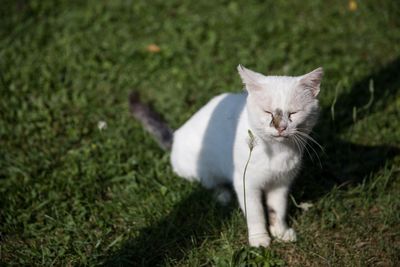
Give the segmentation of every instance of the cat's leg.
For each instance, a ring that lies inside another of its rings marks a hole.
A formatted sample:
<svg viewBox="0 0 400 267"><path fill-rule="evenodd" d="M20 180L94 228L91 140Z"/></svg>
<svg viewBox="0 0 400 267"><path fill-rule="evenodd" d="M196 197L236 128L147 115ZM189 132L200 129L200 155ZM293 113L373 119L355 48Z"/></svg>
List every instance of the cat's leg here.
<svg viewBox="0 0 400 267"><path fill-rule="evenodd" d="M228 186L224 185L220 185L215 188L214 195L216 199L220 204L225 206L229 204L232 198L232 194L230 189Z"/></svg>
<svg viewBox="0 0 400 267"><path fill-rule="evenodd" d="M228 183L223 178L215 177L211 177L204 175L202 179L201 180L202 185L207 189L215 191L214 192L214 197L220 204L225 206L228 205L232 198L232 194Z"/></svg>
<svg viewBox="0 0 400 267"><path fill-rule="evenodd" d="M296 241L296 235L295 231L287 226L285 218L286 217L287 201L288 194L289 188L285 186L269 189L266 191L267 207L270 227L269 227L271 235L281 241L290 242Z"/></svg>
<svg viewBox="0 0 400 267"><path fill-rule="evenodd" d="M271 241L270 237L266 228L266 224L263 204L262 201L262 190L258 188L252 188L246 184L246 199L247 221L249 244L254 247L268 247ZM243 183L238 181L242 179L240 178L235 180L235 184L234 185L241 208L245 215L245 199L243 193Z"/></svg>

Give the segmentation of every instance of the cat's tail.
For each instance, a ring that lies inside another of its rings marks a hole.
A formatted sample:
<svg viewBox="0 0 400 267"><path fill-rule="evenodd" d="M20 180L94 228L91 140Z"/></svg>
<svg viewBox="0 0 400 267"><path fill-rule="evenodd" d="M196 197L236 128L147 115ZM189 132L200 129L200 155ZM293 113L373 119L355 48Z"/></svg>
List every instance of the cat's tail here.
<svg viewBox="0 0 400 267"><path fill-rule="evenodd" d="M141 101L138 92L132 92L129 97L129 105L130 111L135 118L142 123L143 127L151 134L160 146L162 148L165 150L170 150L172 146L173 136L173 131L166 123L159 114L154 111L150 106L145 104Z"/></svg>

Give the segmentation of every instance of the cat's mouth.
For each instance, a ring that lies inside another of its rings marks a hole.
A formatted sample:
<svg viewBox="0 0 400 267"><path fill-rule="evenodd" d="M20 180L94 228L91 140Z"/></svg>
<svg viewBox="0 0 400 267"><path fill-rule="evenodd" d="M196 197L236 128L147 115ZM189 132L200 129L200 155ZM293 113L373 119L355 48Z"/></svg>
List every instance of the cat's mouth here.
<svg viewBox="0 0 400 267"><path fill-rule="evenodd" d="M279 140L284 140L289 138L289 135L284 135L279 134L275 135L272 135L273 138Z"/></svg>

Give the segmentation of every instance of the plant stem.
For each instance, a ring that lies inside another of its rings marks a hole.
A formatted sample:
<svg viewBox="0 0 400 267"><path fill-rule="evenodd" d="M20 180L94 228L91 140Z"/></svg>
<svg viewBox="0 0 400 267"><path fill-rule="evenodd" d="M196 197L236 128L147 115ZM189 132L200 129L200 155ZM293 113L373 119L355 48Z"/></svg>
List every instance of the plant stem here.
<svg viewBox="0 0 400 267"><path fill-rule="evenodd" d="M249 146L250 150L248 159L247 160L245 167L244 165L243 180L243 189L244 207L244 215L246 219L246 226L247 224L247 208L246 189L246 177L247 167L249 164L251 157L251 153L253 152L254 144L254 136L250 130L248 130L250 139L249 142Z"/></svg>

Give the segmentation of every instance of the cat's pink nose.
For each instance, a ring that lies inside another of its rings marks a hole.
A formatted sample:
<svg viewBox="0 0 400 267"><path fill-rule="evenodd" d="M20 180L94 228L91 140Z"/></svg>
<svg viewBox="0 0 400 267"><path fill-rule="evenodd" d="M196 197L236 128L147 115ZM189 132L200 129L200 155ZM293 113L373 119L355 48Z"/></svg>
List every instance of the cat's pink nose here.
<svg viewBox="0 0 400 267"><path fill-rule="evenodd" d="M279 126L278 128L276 128L279 134L281 134L285 129L286 131L287 126L283 125Z"/></svg>

